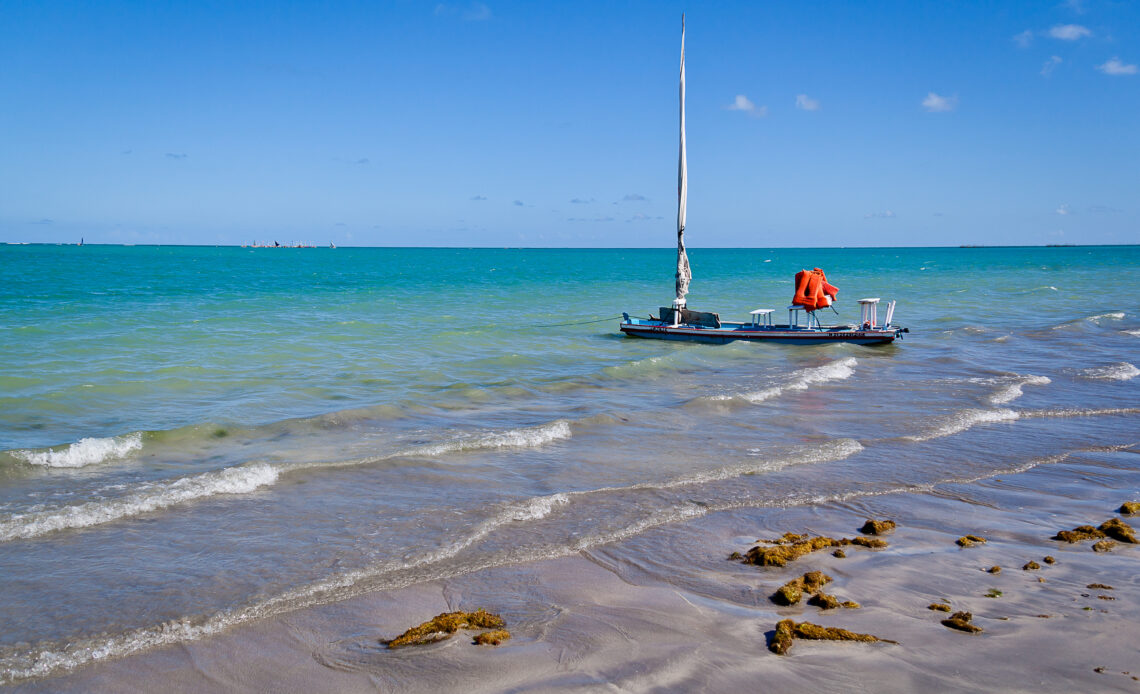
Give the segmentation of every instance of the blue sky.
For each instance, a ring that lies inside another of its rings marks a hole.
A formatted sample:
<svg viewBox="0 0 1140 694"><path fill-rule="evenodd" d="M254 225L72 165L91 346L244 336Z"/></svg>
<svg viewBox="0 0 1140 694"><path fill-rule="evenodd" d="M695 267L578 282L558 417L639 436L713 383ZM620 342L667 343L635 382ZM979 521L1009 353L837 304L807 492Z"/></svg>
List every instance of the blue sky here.
<svg viewBox="0 0 1140 694"><path fill-rule="evenodd" d="M371 245L550 246L670 246L675 234L677 83L681 11L687 12L689 186L688 243L695 247L1116 243L1140 243L1140 6L1132 2L715 2L303 2L77 3L0 1L0 241L232 244L258 240Z"/></svg>

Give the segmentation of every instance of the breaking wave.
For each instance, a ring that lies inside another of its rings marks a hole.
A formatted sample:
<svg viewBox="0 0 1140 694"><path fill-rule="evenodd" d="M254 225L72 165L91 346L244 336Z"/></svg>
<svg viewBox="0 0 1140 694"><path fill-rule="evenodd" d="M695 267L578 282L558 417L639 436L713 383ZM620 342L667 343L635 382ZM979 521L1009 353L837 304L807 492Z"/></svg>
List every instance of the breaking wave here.
<svg viewBox="0 0 1140 694"><path fill-rule="evenodd" d="M1095 380L1129 380L1140 374L1140 370L1133 364L1126 362L1119 363L1096 367L1087 368L1076 371L1078 377Z"/></svg>
<svg viewBox="0 0 1140 694"><path fill-rule="evenodd" d="M971 409L958 412L946 417L939 423L927 431L921 434L904 436L903 439L918 442L926 441L959 433L979 424L1016 420L1020 416L1018 412L1008 409L984 410Z"/></svg>
<svg viewBox="0 0 1140 694"><path fill-rule="evenodd" d="M256 465L227 468L169 482L143 484L135 491L122 498L87 502L75 505L41 509L0 517L0 542L31 538L59 530L84 528L163 509L174 505L220 494L244 494L276 482L279 472L271 465L261 463Z"/></svg>
<svg viewBox="0 0 1140 694"><path fill-rule="evenodd" d="M1114 311L1101 314L1099 314L1088 317L1086 320L1093 322L1097 322L1102 319L1121 320L1125 317L1125 313L1121 311Z"/></svg>
<svg viewBox="0 0 1140 694"><path fill-rule="evenodd" d="M847 357L818 367L801 369L794 372L791 379L783 385L771 387L756 391L732 395L724 395L710 396L709 400L726 400L738 398L754 403L759 403L776 397L787 391L794 391L805 390L813 385L838 380L844 380L853 375L857 360L853 357Z"/></svg>
<svg viewBox="0 0 1140 694"><path fill-rule="evenodd" d="M988 397L990 404L997 405L1007 404L1023 395L1022 387L1028 385L1046 385L1052 383L1050 378L1042 376L1026 375L1017 377L1014 381L1003 385Z"/></svg>
<svg viewBox="0 0 1140 694"><path fill-rule="evenodd" d="M74 443L65 446L38 450L27 449L10 451L10 455L14 458L33 465L57 468L77 468L122 458L142 448L142 433L137 432L118 437L102 438L84 438Z"/></svg>
<svg viewBox="0 0 1140 694"><path fill-rule="evenodd" d="M1056 409L1034 410L1023 410L1019 412L1021 418L1053 418L1108 416L1126 414L1140 414L1140 407L1125 407L1120 408L1078 409Z"/></svg>
<svg viewBox="0 0 1140 694"><path fill-rule="evenodd" d="M570 438L572 433L569 421L557 420L546 424L528 428L514 429L501 432L492 432L460 438L440 443L414 448L398 454L407 456L437 456L455 452L505 448L528 448L537 447L557 440Z"/></svg>

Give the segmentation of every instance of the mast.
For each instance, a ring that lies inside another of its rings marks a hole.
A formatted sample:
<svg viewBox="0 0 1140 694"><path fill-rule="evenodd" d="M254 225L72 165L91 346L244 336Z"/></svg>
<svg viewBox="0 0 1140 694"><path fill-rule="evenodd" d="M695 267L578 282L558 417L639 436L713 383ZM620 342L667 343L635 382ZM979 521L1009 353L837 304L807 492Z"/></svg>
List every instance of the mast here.
<svg viewBox="0 0 1140 694"><path fill-rule="evenodd" d="M686 220L687 192L687 168L685 134L685 88L684 13L682 19L682 31L679 94L680 111L679 125L678 202L677 229L677 240L678 244L676 280L676 298L673 303L675 309L685 308L689 284L692 276L684 242L684 232ZM679 319L675 310L675 322Z"/></svg>

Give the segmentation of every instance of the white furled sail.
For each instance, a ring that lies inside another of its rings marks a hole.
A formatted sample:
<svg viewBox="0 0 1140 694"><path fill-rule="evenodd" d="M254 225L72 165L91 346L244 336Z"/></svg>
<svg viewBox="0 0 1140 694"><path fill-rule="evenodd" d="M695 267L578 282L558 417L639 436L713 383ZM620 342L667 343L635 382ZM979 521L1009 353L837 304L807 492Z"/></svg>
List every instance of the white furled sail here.
<svg viewBox="0 0 1140 694"><path fill-rule="evenodd" d="M684 234L686 219L687 191L687 168L685 134L685 64L684 41L684 14L682 20L682 30L679 99L680 103L680 125L678 187L678 206L677 227L678 247L676 281L676 298L675 305L679 308L684 307L685 299L692 276L684 242Z"/></svg>

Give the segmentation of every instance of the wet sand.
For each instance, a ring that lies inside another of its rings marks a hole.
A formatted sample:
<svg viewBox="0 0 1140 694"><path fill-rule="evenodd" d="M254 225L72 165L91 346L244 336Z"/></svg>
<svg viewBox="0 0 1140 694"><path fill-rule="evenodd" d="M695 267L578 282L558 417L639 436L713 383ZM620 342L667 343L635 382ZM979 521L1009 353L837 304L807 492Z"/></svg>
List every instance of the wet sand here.
<svg viewBox="0 0 1140 694"><path fill-rule="evenodd" d="M230 630L220 635L84 667L70 674L15 687L27 692L208 691L352 692L647 691L755 691L759 683L771 691L847 692L852 691L1140 691L1140 545L1118 544L1111 553L1092 552L1091 542L1070 544L1049 539L1059 530L1106 521L1124 501L1140 500L1140 455L1133 449L1080 452L1060 462L966 484L942 484L929 491L887 494L812 506L734 510L662 527L569 557L500 567L311 608ZM846 548L846 559L819 550L781 568L750 566L726 559L732 551L745 551L756 540L791 532L852 538L867 518L891 518L899 524L885 549ZM388 650L381 642L443 611L480 607L502 614L513 637L501 646L475 646L470 632L427 646ZM768 652L767 641L777 621L786 618L869 633L899 642L870 644L797 641L786 657ZM863 607L823 611L807 604L779 608L768 597L785 582L817 568L835 578L826 591ZM934 601L972 613L983 634L958 633L939 624L947 614L926 609ZM962 549L954 541L965 533L986 537L986 544ZM1086 588L1092 582L1113 586L1112 590ZM1041 564L1038 570L1021 569L1029 560ZM1123 519L1140 528L1140 516Z"/></svg>

